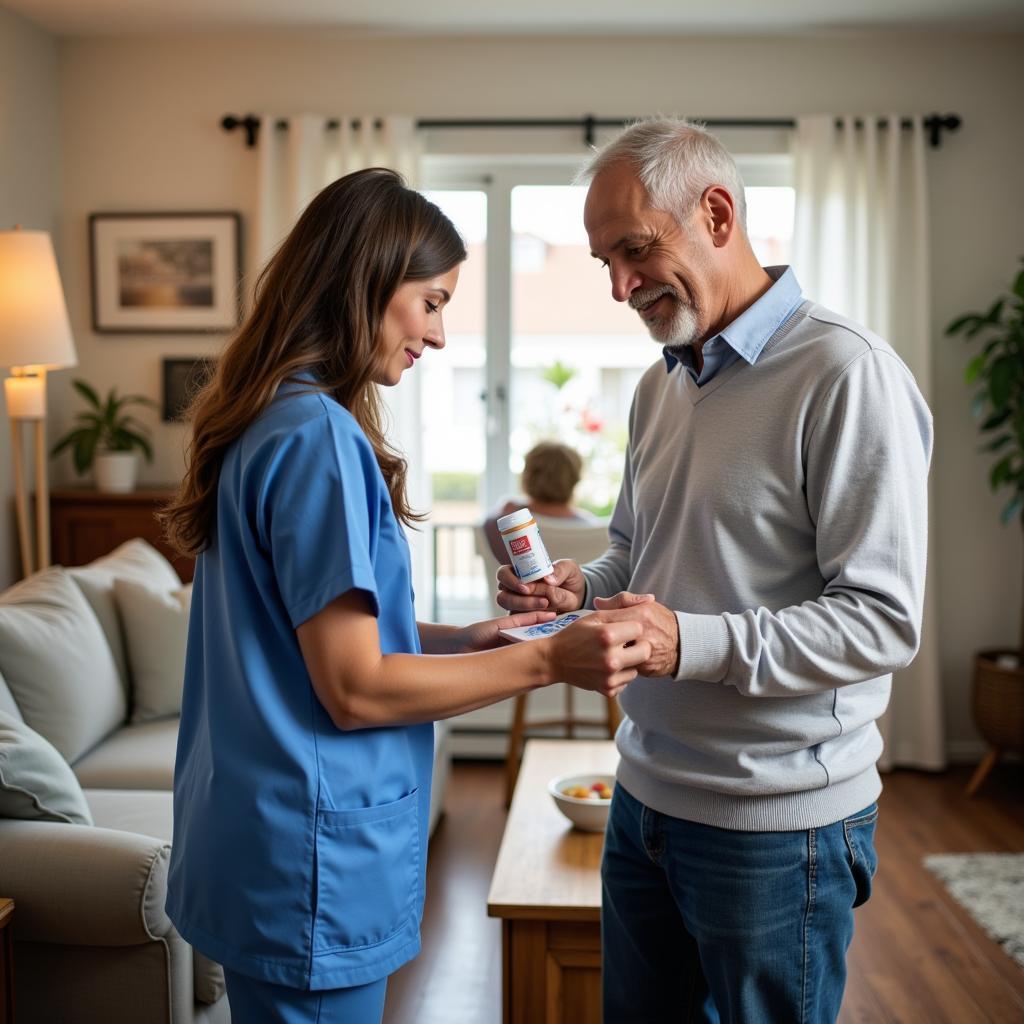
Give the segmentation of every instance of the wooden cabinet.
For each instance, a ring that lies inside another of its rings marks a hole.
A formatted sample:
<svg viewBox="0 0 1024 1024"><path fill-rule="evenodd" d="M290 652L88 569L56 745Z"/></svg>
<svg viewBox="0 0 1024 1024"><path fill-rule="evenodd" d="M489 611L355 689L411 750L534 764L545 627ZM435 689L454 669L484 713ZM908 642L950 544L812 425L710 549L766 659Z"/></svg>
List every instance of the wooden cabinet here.
<svg viewBox="0 0 1024 1024"><path fill-rule="evenodd" d="M52 559L55 564L72 566L84 564L109 552L125 541L139 536L150 543L172 563L184 582L192 581L195 560L180 557L164 542L159 524L155 518L156 511L172 498L173 487L160 487L120 494L102 493L86 488L51 491L51 529Z"/></svg>
<svg viewBox="0 0 1024 1024"><path fill-rule="evenodd" d="M613 741L567 741L531 740L527 744L488 897L488 915L502 919L503 989L503 1024L599 1024L601 1017L600 870L604 834L577 832L557 809L546 787L553 776L570 772L614 773L619 758Z"/></svg>

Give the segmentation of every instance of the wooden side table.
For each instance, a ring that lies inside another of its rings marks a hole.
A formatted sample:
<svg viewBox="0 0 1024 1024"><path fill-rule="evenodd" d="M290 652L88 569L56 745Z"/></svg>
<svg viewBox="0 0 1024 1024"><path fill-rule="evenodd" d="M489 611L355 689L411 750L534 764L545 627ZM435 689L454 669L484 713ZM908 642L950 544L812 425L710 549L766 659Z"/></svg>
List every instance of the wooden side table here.
<svg viewBox="0 0 1024 1024"><path fill-rule="evenodd" d="M109 552L125 541L137 537L143 538L168 558L184 582L192 581L195 560L179 557L164 541L154 513L174 495L174 487L165 486L119 494L102 493L90 488L57 489L51 492L51 523L52 557L55 564L71 566L84 564Z"/></svg>
<svg viewBox="0 0 1024 1024"><path fill-rule="evenodd" d="M15 906L13 899L0 898L0 1024L12 1024L14 1017L13 977L13 949L10 926Z"/></svg>
<svg viewBox="0 0 1024 1024"><path fill-rule="evenodd" d="M488 897L488 915L502 919L503 979L503 1024L599 1024L601 1016L600 864L604 834L577 832L557 808L547 790L548 781L556 775L572 772L614 773L619 760L614 741L564 740L529 740L526 747Z"/></svg>

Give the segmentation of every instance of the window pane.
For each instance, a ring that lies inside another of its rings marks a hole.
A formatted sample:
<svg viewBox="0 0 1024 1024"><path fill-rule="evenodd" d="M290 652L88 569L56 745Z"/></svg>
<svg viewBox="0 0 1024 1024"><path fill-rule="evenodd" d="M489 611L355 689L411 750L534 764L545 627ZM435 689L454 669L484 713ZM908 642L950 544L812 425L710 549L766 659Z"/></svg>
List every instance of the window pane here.
<svg viewBox="0 0 1024 1024"><path fill-rule="evenodd" d="M460 269L459 282L452 302L444 314L446 348L422 360L425 373L422 384L423 450L432 486L432 521L446 523L474 523L482 517L483 483L486 454L483 405L479 396L484 387L485 339L486 193L479 191L433 190L423 194L442 209L453 222L466 243L470 255Z"/></svg>
<svg viewBox="0 0 1024 1024"><path fill-rule="evenodd" d="M754 186L745 188L747 207L747 229L753 250L763 266L789 264L791 259L795 198L795 191L792 187L764 186Z"/></svg>
<svg viewBox="0 0 1024 1024"><path fill-rule="evenodd" d="M423 194L442 209L453 222L466 243L470 255L461 267L454 299L444 314L446 346L442 352L429 354L422 362L425 375L421 380L422 449L430 485L430 530L434 549L433 614L436 621L462 623L485 617L489 608L490 581L483 572L475 550L475 526L483 517L483 498L486 445L483 403L479 396L484 387L485 341L486 193L481 191L433 190Z"/></svg>
<svg viewBox="0 0 1024 1024"><path fill-rule="evenodd" d="M513 264L513 296L510 469L517 478L526 452L541 439L558 440L576 449L584 460L584 474L574 496L574 503L602 516L610 512L620 484L631 394L642 372L659 355L633 311L611 299L607 272L591 257L582 217L586 188L573 186L520 186L512 190Z"/></svg>

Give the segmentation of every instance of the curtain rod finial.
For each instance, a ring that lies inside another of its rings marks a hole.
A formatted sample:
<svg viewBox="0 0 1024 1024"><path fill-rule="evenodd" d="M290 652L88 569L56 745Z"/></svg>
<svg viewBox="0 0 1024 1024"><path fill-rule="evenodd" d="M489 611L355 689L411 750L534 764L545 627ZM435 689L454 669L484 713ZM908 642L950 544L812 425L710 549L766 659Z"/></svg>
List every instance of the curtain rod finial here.
<svg viewBox="0 0 1024 1024"><path fill-rule="evenodd" d="M244 128L246 136L246 148L255 148L260 120L254 115L250 114L242 118L230 114L221 118L221 127L226 131L232 131L239 127Z"/></svg>

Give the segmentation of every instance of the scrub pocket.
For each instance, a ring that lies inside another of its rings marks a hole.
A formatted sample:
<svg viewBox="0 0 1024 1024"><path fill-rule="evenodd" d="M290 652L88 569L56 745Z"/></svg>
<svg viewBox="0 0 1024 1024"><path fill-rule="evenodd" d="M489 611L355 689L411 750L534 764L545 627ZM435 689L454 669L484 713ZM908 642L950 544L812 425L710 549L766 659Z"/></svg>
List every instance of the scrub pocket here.
<svg viewBox="0 0 1024 1024"><path fill-rule="evenodd" d="M405 926L415 912L420 872L420 846L417 789L395 802L352 810L320 810L317 817L316 856L316 905L313 945L314 955L336 950L361 948L382 943Z"/></svg>

